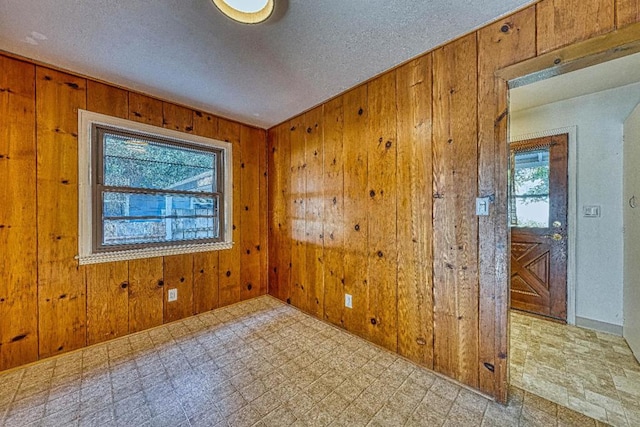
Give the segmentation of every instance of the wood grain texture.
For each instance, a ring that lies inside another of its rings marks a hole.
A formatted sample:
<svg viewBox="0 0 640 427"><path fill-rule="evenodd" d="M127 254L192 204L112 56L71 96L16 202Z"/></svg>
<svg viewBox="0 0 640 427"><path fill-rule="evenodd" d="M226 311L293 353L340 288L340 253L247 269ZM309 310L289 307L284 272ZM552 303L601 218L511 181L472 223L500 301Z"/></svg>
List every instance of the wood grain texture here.
<svg viewBox="0 0 640 427"><path fill-rule="evenodd" d="M78 249L78 189L77 154L78 134L77 111L86 105L86 79L36 66L37 162L38 262L39 336L39 357L46 357L86 346L86 290L83 270L74 258Z"/></svg>
<svg viewBox="0 0 640 427"><path fill-rule="evenodd" d="M131 92L129 94L129 120L131 120L156 126L161 127L163 126L163 102L154 98Z"/></svg>
<svg viewBox="0 0 640 427"><path fill-rule="evenodd" d="M473 387L478 387L478 291L477 218L475 214L475 203L477 180L477 74L476 35L472 34L440 48L433 53L434 96L433 149L434 193L433 211L434 271L434 369Z"/></svg>
<svg viewBox="0 0 640 427"><path fill-rule="evenodd" d="M543 0L536 5L537 11L537 53L541 54L566 45L614 30L614 24L615 9L614 0Z"/></svg>
<svg viewBox="0 0 640 427"><path fill-rule="evenodd" d="M194 313L199 314L219 307L219 251L207 252L194 254L193 267L193 287ZM212 115L197 111L193 113L193 133L197 135L209 138L215 138L218 133L218 118Z"/></svg>
<svg viewBox="0 0 640 427"><path fill-rule="evenodd" d="M193 270L194 255L190 254L166 256L164 258L164 271L163 269L165 297L164 306L164 323L166 323L185 318L194 314L193 303L193 283L194 279ZM177 289L177 300L172 302L168 302L168 291L171 289Z"/></svg>
<svg viewBox="0 0 640 427"><path fill-rule="evenodd" d="M507 124L506 83L495 77L495 70L535 56L536 52L535 7L533 6L486 27L478 32L478 105L483 107L478 109L478 194L484 196L493 194L496 198L491 207L489 217L479 217L479 275L480 279L479 310L480 333L479 340L479 386L480 390L505 402L508 385L506 380L508 345L508 335L500 332L508 329L506 324L509 297L507 284L509 275L508 266L509 257L507 242L506 206L507 190ZM494 366L494 373L485 367L485 362Z"/></svg>
<svg viewBox="0 0 640 427"><path fill-rule="evenodd" d="M87 344L91 345L126 335L129 331L128 280L129 275L127 262L115 262L89 265L85 267L87 290Z"/></svg>
<svg viewBox="0 0 640 427"><path fill-rule="evenodd" d="M36 184L35 91L35 67L31 64L0 56L0 183L0 199L4 208L0 210L0 302L0 371L37 360L38 356L37 249L36 220Z"/></svg>
<svg viewBox="0 0 640 427"><path fill-rule="evenodd" d="M259 295L266 295L268 291L269 247L269 243L268 239L269 233L268 195L267 197L269 175L267 147L268 143L266 130L261 129L259 133L258 143L254 143L255 150L258 152L259 172L260 177L259 186L259 212L258 216L260 220L260 286Z"/></svg>
<svg viewBox="0 0 640 427"><path fill-rule="evenodd" d="M324 243L323 218L324 193L323 176L323 108L317 108L305 113L304 118L305 128L303 129L305 158L304 177L306 185L304 196L305 215L304 216L305 268L306 301L305 306L308 312L317 317L322 318L324 310L324 270L323 247Z"/></svg>
<svg viewBox="0 0 640 427"><path fill-rule="evenodd" d="M240 235L240 260L241 264L240 275L240 300L246 300L260 295L261 279L262 274L261 269L261 229L260 206L260 175L261 169L259 151L263 149L265 142L263 137L264 133L260 130L243 126L240 132L241 154L240 177L240 222L241 226Z"/></svg>
<svg viewBox="0 0 640 427"><path fill-rule="evenodd" d="M343 324L346 329L363 337L367 337L370 320L368 316L368 254L367 250L368 234L368 219L365 201L368 196L368 182L367 177L368 163L366 139L369 114L367 92L367 86L364 85L345 93L343 103L344 130L343 135L344 189L344 218L343 222L344 238L344 292L353 295L353 309L346 309L343 313Z"/></svg>
<svg viewBox="0 0 640 427"><path fill-rule="evenodd" d="M240 142L240 124L223 119L219 119L217 139L232 143L233 159L233 216L232 220L233 226L233 249L227 250L219 251L219 306L225 306L240 301L240 290L241 284L240 270L241 266L240 261L241 241L240 243L241 217L241 176L242 148Z"/></svg>
<svg viewBox="0 0 640 427"><path fill-rule="evenodd" d="M163 324L164 310L164 288L163 257L154 257L156 258L140 259L129 261L129 294L128 301L129 323L129 330L131 333L140 331Z"/></svg>
<svg viewBox="0 0 640 427"><path fill-rule="evenodd" d="M406 64L397 70L397 187L398 297L398 353L427 367L433 368L433 332L432 233L432 119L432 55L426 55Z"/></svg>
<svg viewBox="0 0 640 427"><path fill-rule="evenodd" d="M308 310L306 262L305 221L306 213L306 176L305 172L306 164L305 141L304 133L306 128L303 117L298 117L290 122L290 178L291 185L289 202L290 206L291 247L291 279L290 300L291 304L305 311Z"/></svg>
<svg viewBox="0 0 640 427"><path fill-rule="evenodd" d="M640 22L640 0L616 0L616 28L620 28L630 24Z"/></svg>
<svg viewBox="0 0 640 427"><path fill-rule="evenodd" d="M346 309L344 305L344 177L343 138L344 127L343 104L343 97L338 97L324 105L323 118L324 137L323 186L323 223L324 245L323 259L324 303L324 318L337 326L343 326L343 313Z"/></svg>
<svg viewBox="0 0 640 427"><path fill-rule="evenodd" d="M90 111L115 117L127 119L129 116L129 110L128 91L93 81L87 80L87 103L86 108Z"/></svg>
<svg viewBox="0 0 640 427"><path fill-rule="evenodd" d="M290 223L289 215L291 191L290 171L291 167L290 144L290 133L289 124L285 123L269 132L269 145L268 149L269 169L268 201L269 229L269 293L283 301L289 301L290 297L291 246Z"/></svg>
<svg viewBox="0 0 640 427"><path fill-rule="evenodd" d="M393 351L397 351L397 279L396 202L397 182L396 77L394 70L368 83L368 97L369 123L367 131L368 169L368 199L367 205L369 278L368 282L369 294L368 302L369 318L369 340Z"/></svg>

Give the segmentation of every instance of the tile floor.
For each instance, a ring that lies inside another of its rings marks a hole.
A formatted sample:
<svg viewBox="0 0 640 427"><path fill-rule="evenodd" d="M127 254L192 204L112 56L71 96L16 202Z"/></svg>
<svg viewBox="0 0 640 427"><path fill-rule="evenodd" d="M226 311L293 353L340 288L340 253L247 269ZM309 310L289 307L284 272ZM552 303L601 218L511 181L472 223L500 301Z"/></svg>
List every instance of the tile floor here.
<svg viewBox="0 0 640 427"><path fill-rule="evenodd" d="M15 427L24 425L45 426L280 426L401 426L597 426L601 423L519 389L512 389L509 406L499 405L386 351L304 314L270 297L262 297L95 346L0 375L0 425Z"/></svg>
<svg viewBox="0 0 640 427"><path fill-rule="evenodd" d="M510 381L512 385L615 426L640 426L640 366L622 337L557 323L511 311Z"/></svg>

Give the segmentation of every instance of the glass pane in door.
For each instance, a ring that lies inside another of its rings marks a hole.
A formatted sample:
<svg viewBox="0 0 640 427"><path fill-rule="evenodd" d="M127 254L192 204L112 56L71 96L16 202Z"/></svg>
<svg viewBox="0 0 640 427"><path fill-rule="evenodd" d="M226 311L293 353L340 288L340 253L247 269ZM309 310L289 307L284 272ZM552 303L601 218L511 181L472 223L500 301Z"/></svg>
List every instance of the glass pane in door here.
<svg viewBox="0 0 640 427"><path fill-rule="evenodd" d="M511 226L526 228L549 228L549 147L527 151L515 152L512 157L513 164L512 169L511 183L512 211Z"/></svg>

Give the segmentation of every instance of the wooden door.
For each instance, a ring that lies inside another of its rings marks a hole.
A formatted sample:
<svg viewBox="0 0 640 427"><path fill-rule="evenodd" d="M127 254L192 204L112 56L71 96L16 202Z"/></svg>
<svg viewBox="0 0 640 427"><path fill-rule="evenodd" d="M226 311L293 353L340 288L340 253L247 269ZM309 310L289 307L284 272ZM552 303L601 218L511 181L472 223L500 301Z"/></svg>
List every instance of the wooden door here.
<svg viewBox="0 0 640 427"><path fill-rule="evenodd" d="M566 321L567 231L567 134L516 142L510 145L510 212L511 248L511 308Z"/></svg>

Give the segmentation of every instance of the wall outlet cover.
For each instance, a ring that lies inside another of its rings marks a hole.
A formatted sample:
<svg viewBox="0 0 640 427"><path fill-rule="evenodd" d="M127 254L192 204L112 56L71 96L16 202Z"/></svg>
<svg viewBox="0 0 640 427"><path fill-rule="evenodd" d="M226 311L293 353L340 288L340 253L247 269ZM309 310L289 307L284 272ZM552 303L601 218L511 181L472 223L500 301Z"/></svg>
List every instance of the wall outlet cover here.
<svg viewBox="0 0 640 427"><path fill-rule="evenodd" d="M170 302L177 301L178 297L178 290L174 288L175 289L169 289L168 292L168 302Z"/></svg>
<svg viewBox="0 0 640 427"><path fill-rule="evenodd" d="M353 308L353 306L352 295L348 294L345 294L345 307L349 308Z"/></svg>

